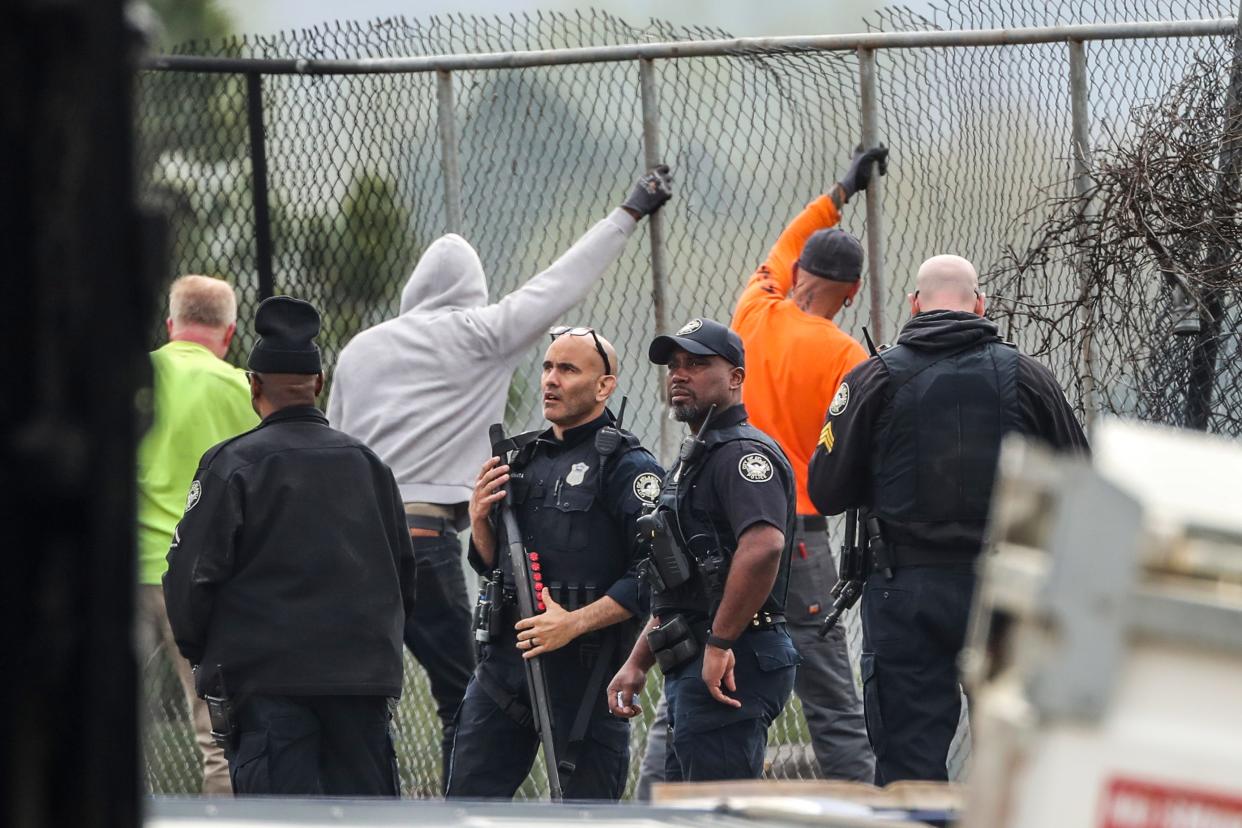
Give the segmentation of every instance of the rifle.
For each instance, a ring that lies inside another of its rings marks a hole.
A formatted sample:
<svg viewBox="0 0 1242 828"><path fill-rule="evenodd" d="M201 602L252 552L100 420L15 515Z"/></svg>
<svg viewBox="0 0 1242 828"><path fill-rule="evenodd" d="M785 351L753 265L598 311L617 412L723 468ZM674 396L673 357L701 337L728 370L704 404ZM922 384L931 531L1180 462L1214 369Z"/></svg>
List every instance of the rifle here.
<svg viewBox="0 0 1242 828"><path fill-rule="evenodd" d="M868 329L865 325L862 329L867 347L869 352L872 356L878 356L878 351L870 334Z"/></svg>
<svg viewBox="0 0 1242 828"><path fill-rule="evenodd" d="M513 574L520 617L524 619L536 615L536 607L543 607L540 595L542 577L531 569L531 560L524 546L518 523L510 505L513 500L511 481L505 485L506 496L499 502L501 534ZM550 799L556 803L562 800L562 789L552 722L551 707L547 679L541 656L528 659L522 658L534 724L541 742L548 779ZM493 424L489 432L494 456L505 462L512 443L506 440L502 424Z"/></svg>
<svg viewBox="0 0 1242 828"><path fill-rule="evenodd" d="M838 622L844 613L855 605L861 596L869 568L866 542L859 543L858 530L860 523L865 524L859 509L850 509L845 512L845 534L841 550L838 580L831 593L833 600L832 610L822 624L818 632L819 638L825 638Z"/></svg>

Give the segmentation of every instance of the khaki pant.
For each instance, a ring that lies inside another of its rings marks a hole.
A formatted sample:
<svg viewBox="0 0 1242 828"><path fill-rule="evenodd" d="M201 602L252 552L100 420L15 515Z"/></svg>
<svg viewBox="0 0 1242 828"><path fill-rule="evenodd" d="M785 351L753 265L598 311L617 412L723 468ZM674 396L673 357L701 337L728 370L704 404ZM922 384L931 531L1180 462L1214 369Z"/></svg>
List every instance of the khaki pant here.
<svg viewBox="0 0 1242 828"><path fill-rule="evenodd" d="M196 741L203 758L203 775L202 794L207 795L232 795L228 764L223 751L212 742L210 721L206 705L196 694L191 666L177 651L169 624L162 586L158 585L140 584L137 595L137 638L140 649L140 664L144 666L156 655L158 649L164 648L175 668L187 701L194 727Z"/></svg>

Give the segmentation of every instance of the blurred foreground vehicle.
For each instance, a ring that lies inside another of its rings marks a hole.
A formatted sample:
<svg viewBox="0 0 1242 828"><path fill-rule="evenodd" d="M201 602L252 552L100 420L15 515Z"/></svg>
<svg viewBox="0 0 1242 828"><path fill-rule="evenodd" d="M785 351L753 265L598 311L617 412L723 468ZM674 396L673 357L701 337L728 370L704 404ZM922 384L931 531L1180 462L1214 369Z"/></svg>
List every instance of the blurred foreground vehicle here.
<svg viewBox="0 0 1242 828"><path fill-rule="evenodd" d="M964 681L973 700L974 751L964 824L967 828L1072 825L1130 828L1242 824L1242 597L1242 442L1193 432L1106 419L1093 435L1093 461L1058 460L1018 440L1005 445L989 526L993 551L984 561L963 664Z"/></svg>

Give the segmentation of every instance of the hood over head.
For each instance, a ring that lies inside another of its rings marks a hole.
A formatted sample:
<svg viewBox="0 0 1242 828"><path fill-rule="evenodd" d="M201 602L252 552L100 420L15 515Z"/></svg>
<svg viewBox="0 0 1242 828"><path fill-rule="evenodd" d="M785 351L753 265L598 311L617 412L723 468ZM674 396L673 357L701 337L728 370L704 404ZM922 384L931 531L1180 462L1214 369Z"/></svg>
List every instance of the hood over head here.
<svg viewBox="0 0 1242 828"><path fill-rule="evenodd" d="M456 234L446 234L431 244L422 255L408 280L401 297L400 313L404 314L413 310L423 312L435 310L478 307L487 304L487 288L482 263L475 249L463 238Z"/></svg>
<svg viewBox="0 0 1242 828"><path fill-rule="evenodd" d="M898 344L929 351L955 349L965 347L973 343L981 344L992 341L1000 341L998 327L994 322L970 312L946 310L933 310L920 313L910 319L903 327L897 340Z"/></svg>

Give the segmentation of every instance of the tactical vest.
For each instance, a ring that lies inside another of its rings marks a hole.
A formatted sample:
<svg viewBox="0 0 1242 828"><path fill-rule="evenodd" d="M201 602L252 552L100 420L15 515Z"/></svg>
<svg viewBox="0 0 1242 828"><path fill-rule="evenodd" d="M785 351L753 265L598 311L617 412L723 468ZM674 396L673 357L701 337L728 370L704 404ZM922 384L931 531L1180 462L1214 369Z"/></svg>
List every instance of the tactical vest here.
<svg viewBox="0 0 1242 828"><path fill-rule="evenodd" d="M776 580L760 611L775 613L783 612L788 588L788 575L796 514L796 493L792 472L782 450L767 434L744 422L709 430L704 436L699 456L690 463L680 460L666 476L657 505L670 511L676 518L673 524L678 544L695 562L695 574L682 586L653 596L653 613L671 609L707 614L712 610L712 602L703 573L703 561L716 550L724 554L725 568L721 576L726 578L738 542L725 515L693 507L689 496L700 473L708 466L710 458L721 446L740 440L758 442L770 449L787 498L787 514L784 528L785 544Z"/></svg>
<svg viewBox="0 0 1242 828"><path fill-rule="evenodd" d="M886 401L873 442L871 509L882 520L888 540L906 544L924 543L928 534L917 525L961 523L961 532L942 534L948 544L977 547L987 516L1002 437L1021 425L1017 388L1019 353L1011 344L994 341L961 349L931 352L899 345L881 351L879 356L888 372Z"/></svg>
<svg viewBox="0 0 1242 828"><path fill-rule="evenodd" d="M621 440L611 453L602 455L592 437L552 453L539 450L544 441L537 439L524 446L511 463L513 506L527 552L537 554L543 582L556 601L571 611L601 598L609 587L628 570L632 538L626 537L602 502L608 473L618 457L642 446L636 436L621 429ZM507 583L513 583L507 558L501 560Z"/></svg>

